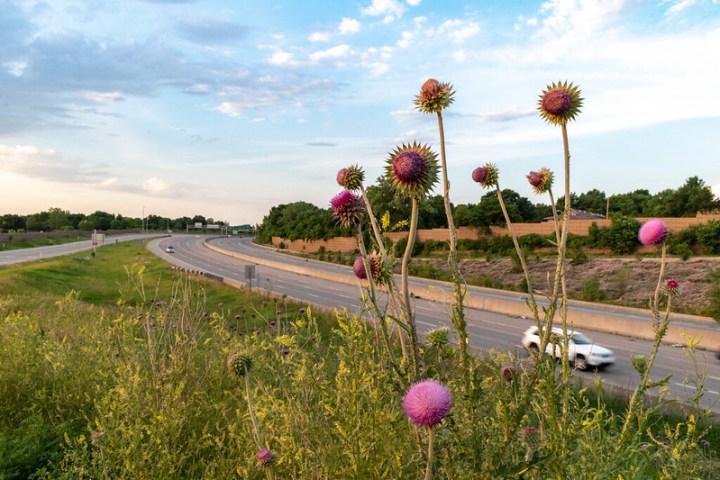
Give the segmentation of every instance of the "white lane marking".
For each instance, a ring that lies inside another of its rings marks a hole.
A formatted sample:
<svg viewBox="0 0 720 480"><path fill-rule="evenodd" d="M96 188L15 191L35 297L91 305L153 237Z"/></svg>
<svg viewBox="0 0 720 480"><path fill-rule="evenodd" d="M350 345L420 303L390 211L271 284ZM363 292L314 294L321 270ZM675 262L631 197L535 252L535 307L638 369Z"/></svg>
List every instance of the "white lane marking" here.
<svg viewBox="0 0 720 480"><path fill-rule="evenodd" d="M688 385L675 382L674 384L678 386L683 387L689 389L695 389L695 386L691 385ZM720 392L716 391L709 390L707 389L703 389L703 392L709 393L717 395L720 395Z"/></svg>
<svg viewBox="0 0 720 480"><path fill-rule="evenodd" d="M310 293L306 293L305 295L316 298L321 298L320 295Z"/></svg>
<svg viewBox="0 0 720 480"><path fill-rule="evenodd" d="M712 376L709 375L707 378L713 379L716 380L720 380L720 377Z"/></svg>
<svg viewBox="0 0 720 480"><path fill-rule="evenodd" d="M483 321L486 323L488 323L500 326L508 326L505 323L497 322L486 320Z"/></svg>

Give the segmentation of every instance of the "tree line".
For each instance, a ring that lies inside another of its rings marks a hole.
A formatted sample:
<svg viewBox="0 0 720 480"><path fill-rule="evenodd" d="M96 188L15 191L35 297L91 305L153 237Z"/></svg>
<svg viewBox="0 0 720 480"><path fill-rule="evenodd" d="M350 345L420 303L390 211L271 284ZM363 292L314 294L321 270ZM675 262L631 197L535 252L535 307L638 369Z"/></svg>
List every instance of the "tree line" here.
<svg viewBox="0 0 720 480"><path fill-rule="evenodd" d="M683 185L675 189L667 189L654 194L642 188L629 193L608 195L596 188L580 194L571 193L571 204L573 208L607 216L621 224L629 223L621 217L693 217L699 212L720 210L720 200L714 196L710 186L696 175L687 179ZM321 208L306 202L293 202L272 207L258 228L258 242L270 243L273 236L281 237L289 240L316 240L355 234L335 224L330 208ZM377 183L366 188L367 195L375 214L388 220L388 230L407 230L407 224L402 220L410 217L410 204L396 194L393 187L385 177L377 178ZM468 226L484 228L505 225L503 214L495 192L488 192L475 204L452 205L453 216L456 226ZM549 204L535 203L511 189L504 189L502 193L512 222L540 222L553 215ZM433 195L422 200L419 207L419 229L448 228L441 195ZM565 197L559 197L556 202L558 210L562 211Z"/></svg>
<svg viewBox="0 0 720 480"><path fill-rule="evenodd" d="M199 215L192 217L185 216L173 219L156 215L149 215L144 218L140 217L128 217L118 214L114 214L102 211L97 211L88 215L80 213L71 213L60 208L51 208L46 211L27 215L7 214L0 216L0 231L7 233L63 231L122 230L140 230L163 231L167 230L184 231L188 226L192 227L195 223L227 225L226 222L218 221Z"/></svg>

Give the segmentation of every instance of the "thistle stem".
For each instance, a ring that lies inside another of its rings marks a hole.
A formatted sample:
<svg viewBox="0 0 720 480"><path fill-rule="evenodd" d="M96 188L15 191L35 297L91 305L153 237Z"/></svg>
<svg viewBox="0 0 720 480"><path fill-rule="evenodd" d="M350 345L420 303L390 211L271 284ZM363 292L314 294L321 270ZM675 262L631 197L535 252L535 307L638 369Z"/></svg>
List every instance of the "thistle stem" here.
<svg viewBox="0 0 720 480"><path fill-rule="evenodd" d="M411 353L413 362L413 378L418 378L419 374L419 349L416 325L412 305L410 301L410 296L408 280L408 267L413 248L414 248L418 224L418 206L419 202L418 198L412 197L412 204L411 219L406 248L404 254L401 265L401 287L406 316L407 324L409 328Z"/></svg>
<svg viewBox="0 0 720 480"><path fill-rule="evenodd" d="M469 363L467 326L464 311L464 303L465 291L458 267L457 242L457 234L453 218L449 195L450 184L448 178L443 120L441 111L437 110L437 114L440 145L440 154L443 179L443 198L449 233L449 245L448 266L453 282L453 289L455 302L452 309L452 320L458 334L458 342L460 350L462 367L466 378L468 388L469 388L468 367Z"/></svg>
<svg viewBox="0 0 720 480"><path fill-rule="evenodd" d="M428 439L428 445L427 460L426 469L425 473L424 480L431 480L432 476L432 468L434 449L434 434L435 428L429 428Z"/></svg>

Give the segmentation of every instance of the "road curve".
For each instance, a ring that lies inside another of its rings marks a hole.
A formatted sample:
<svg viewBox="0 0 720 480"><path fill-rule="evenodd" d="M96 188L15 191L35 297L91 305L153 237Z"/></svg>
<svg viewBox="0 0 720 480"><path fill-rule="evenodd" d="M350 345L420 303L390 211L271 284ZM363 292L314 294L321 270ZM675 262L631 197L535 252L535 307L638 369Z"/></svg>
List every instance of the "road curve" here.
<svg viewBox="0 0 720 480"><path fill-rule="evenodd" d="M348 309L350 313L360 312L362 308L360 301L361 287L349 267L313 261L278 253L252 244L248 239L228 238L215 238L187 235L178 235L150 242L149 247L152 252L183 268L205 273L235 284L270 290L315 305L327 308ZM471 347L479 351L514 352L519 355L524 354L519 342L523 332L534 321L519 315L511 315L468 308L466 314ZM593 330L589 335L597 343L610 347L616 353L617 363L600 374L607 389L615 387L623 391L634 389L639 377L629 361L636 354L650 355L651 343L646 340ZM670 389L666 398L687 402L694 393L693 378L695 377L693 363L683 346L666 344L661 346L651 377L656 380L671 374ZM696 357L700 368L705 376L703 386L704 393L700 406L720 415L720 365L709 352L698 351ZM449 305L428 300L415 298L419 333L424 333L443 324L454 331L449 319ZM323 271L346 276L346 281L335 281L283 269L267 267L261 263L279 262L291 267L301 266L319 272ZM413 285L440 289L448 287L429 281L414 278ZM245 265L255 265L256 275L251 282L245 276ZM597 373L577 372L578 378L591 383ZM219 248L228 252L245 255L242 259L215 251ZM488 293L505 298L513 292L492 291ZM168 245L173 245L175 253L169 254L164 251ZM592 304L582 304L578 308L593 309ZM648 321L641 314L636 321ZM638 314L630 312L629 317Z"/></svg>

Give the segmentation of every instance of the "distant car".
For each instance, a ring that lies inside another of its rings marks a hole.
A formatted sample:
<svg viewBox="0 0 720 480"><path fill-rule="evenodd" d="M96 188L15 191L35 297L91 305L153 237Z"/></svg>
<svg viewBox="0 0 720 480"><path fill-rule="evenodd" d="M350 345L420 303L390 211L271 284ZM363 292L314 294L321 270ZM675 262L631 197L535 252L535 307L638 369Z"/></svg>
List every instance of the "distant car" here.
<svg viewBox="0 0 720 480"><path fill-rule="evenodd" d="M568 342L568 360L579 370L586 370L588 367L598 369L602 369L615 363L615 354L609 349L596 344L586 336L576 330L568 330L569 339ZM552 327L551 340L546 347L546 352L557 357L561 356L564 343L562 329L558 327ZM540 341L537 327L533 326L525 330L522 340L522 345L530 351L539 351Z"/></svg>
<svg viewBox="0 0 720 480"><path fill-rule="evenodd" d="M175 253L174 247L172 246L167 246L166 248L166 252L169 253Z"/></svg>

